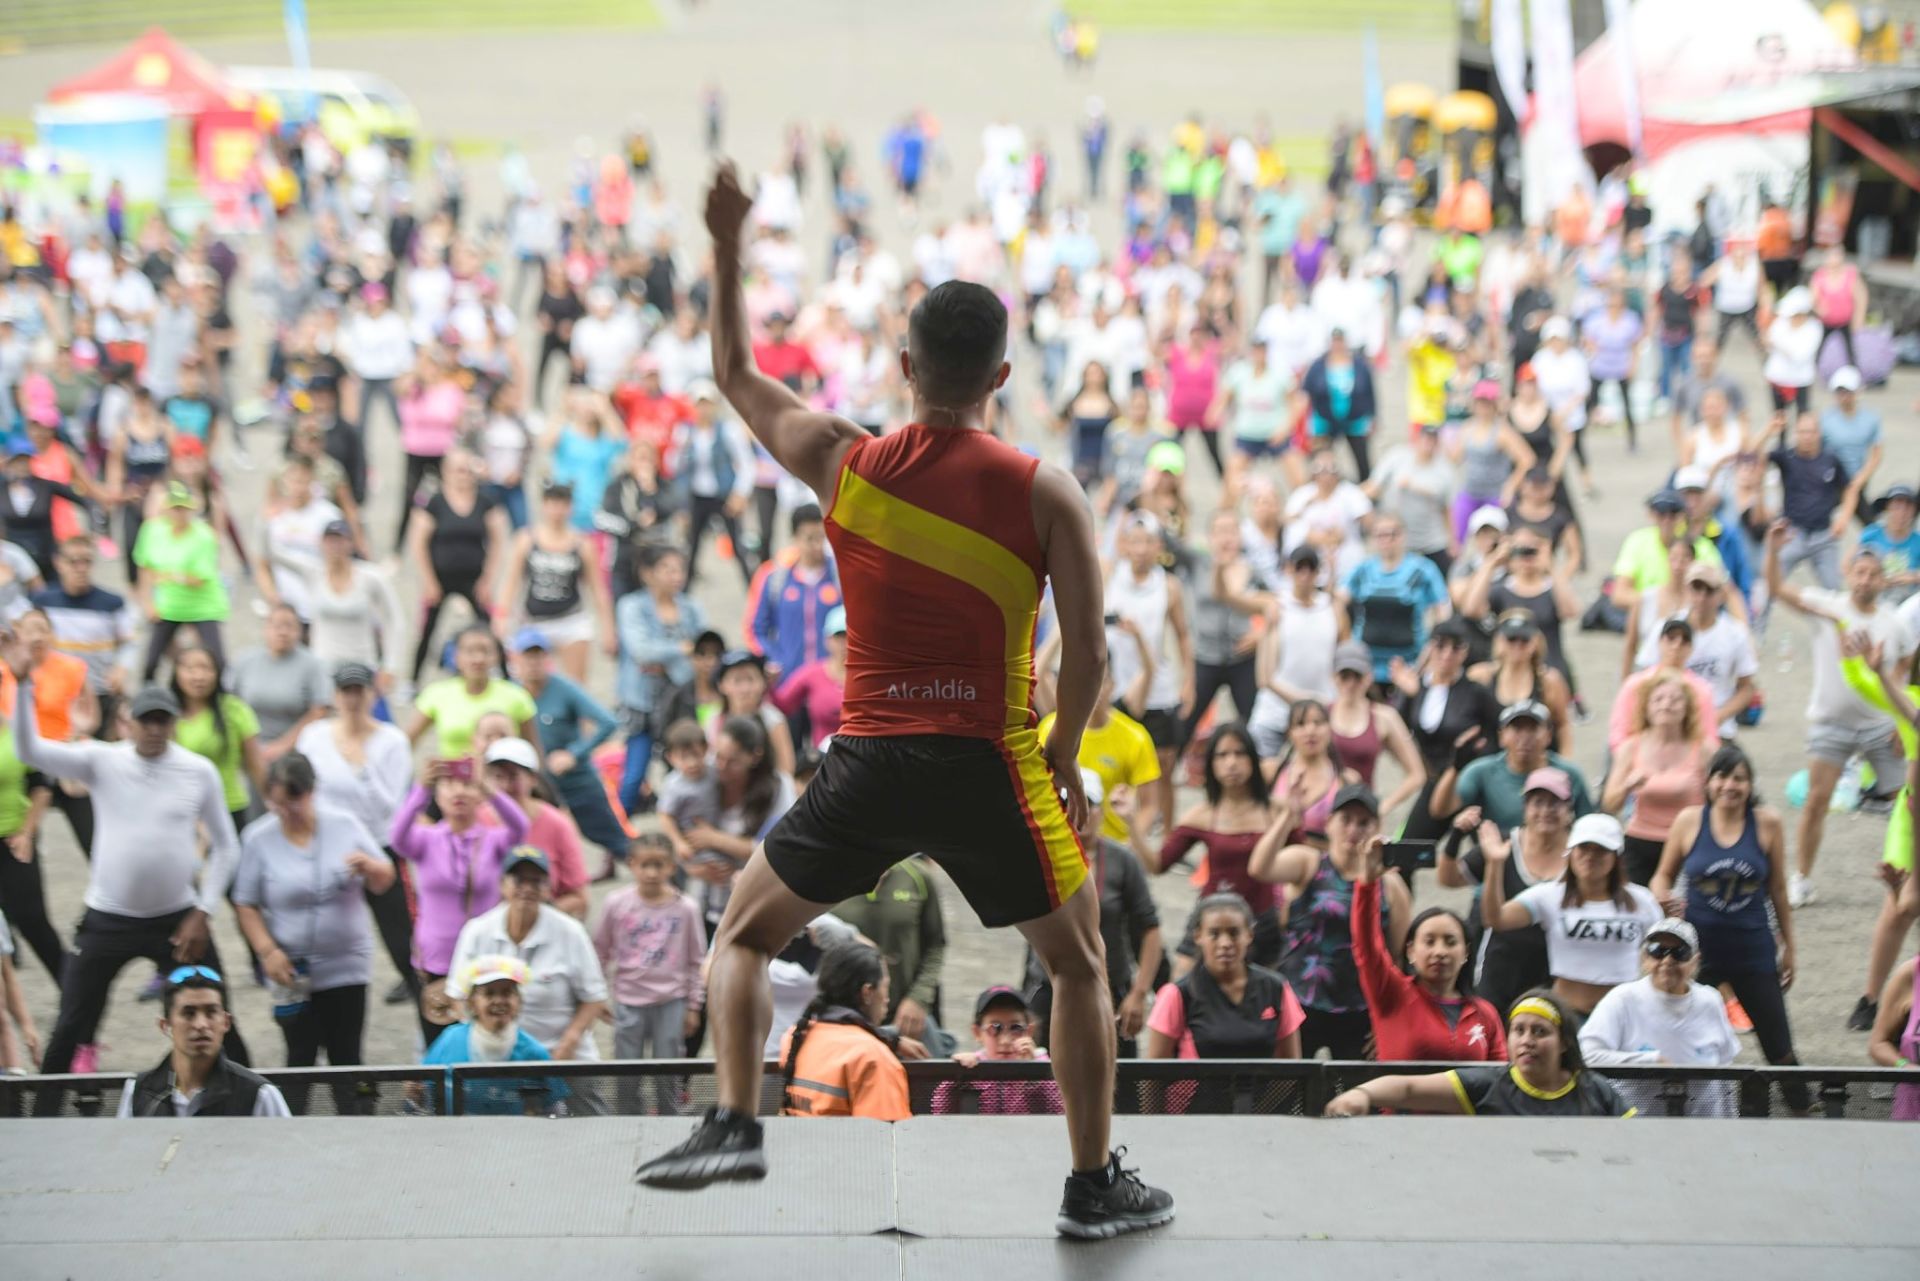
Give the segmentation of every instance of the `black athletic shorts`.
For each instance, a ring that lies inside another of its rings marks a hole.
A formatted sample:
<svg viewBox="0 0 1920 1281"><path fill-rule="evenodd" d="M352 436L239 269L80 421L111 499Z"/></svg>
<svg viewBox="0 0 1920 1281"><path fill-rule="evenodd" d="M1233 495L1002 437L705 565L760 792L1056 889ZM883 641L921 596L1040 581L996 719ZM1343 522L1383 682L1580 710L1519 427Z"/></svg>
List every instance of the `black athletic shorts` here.
<svg viewBox="0 0 1920 1281"><path fill-rule="evenodd" d="M1086 858L1057 793L1036 730L1010 731L997 740L949 735L874 737L835 736L817 776L764 840L767 860L789 889L810 902L831 905L872 890L889 867L915 853L924 853L947 872L986 926L998 927L1043 917L1071 897L1088 874Z"/></svg>

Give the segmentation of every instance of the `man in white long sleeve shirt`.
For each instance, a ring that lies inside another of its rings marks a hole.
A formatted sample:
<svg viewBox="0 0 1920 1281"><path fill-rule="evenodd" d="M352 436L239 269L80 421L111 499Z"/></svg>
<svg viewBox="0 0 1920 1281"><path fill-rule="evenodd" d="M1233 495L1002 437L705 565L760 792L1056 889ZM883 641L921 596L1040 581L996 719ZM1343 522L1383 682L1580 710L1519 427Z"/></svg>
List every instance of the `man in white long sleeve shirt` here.
<svg viewBox="0 0 1920 1281"><path fill-rule="evenodd" d="M31 689L33 662L25 641L9 631L0 649L19 686L11 722L20 760L52 777L86 784L94 798L97 823L83 917L66 964L59 1013L43 1057L42 1073L69 1072L76 1047L93 1041L114 979L127 963L143 958L163 967L195 962L222 969L210 929L210 915L225 894L237 867L239 846L217 771L208 760L177 745L171 739L181 708L170 691L151 685L135 695L128 708L132 726L127 743L51 743L39 738ZM36 1097L36 1115L58 1115L63 1091L43 1090ZM250 1061L237 1029L227 1031L225 1053L243 1065ZM203 875L201 869L199 832L204 827L211 845Z"/></svg>

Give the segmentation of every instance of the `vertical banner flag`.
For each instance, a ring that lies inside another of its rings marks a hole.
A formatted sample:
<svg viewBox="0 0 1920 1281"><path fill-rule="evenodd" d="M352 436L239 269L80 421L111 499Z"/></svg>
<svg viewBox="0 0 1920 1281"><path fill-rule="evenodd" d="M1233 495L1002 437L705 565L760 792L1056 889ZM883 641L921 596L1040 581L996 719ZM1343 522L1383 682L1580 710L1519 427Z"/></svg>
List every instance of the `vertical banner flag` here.
<svg viewBox="0 0 1920 1281"><path fill-rule="evenodd" d="M1527 117L1525 24L1522 11L1523 0L1490 0L1489 48L1499 87L1516 122L1524 129Z"/></svg>
<svg viewBox="0 0 1920 1281"><path fill-rule="evenodd" d="M1637 159L1642 152L1642 118L1632 12L1632 0L1606 0L1605 8L1608 31L1615 54L1620 83L1620 91L1630 150Z"/></svg>
<svg viewBox="0 0 1920 1281"><path fill-rule="evenodd" d="M1576 186L1592 190L1592 178L1583 154L1578 126L1570 0L1530 0L1534 89L1534 110L1526 144L1532 160L1527 167L1529 182L1525 195L1529 222L1534 222L1559 205Z"/></svg>

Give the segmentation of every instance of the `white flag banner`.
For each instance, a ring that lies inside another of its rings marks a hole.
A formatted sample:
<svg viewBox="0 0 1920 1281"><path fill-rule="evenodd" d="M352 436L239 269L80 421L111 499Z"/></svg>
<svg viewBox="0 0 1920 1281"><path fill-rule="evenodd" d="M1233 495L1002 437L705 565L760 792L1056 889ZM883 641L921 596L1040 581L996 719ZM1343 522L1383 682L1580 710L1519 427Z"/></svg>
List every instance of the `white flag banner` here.
<svg viewBox="0 0 1920 1281"><path fill-rule="evenodd" d="M1491 0L1489 41L1492 61L1499 87L1516 121L1524 125L1527 112L1526 68L1527 62L1523 0Z"/></svg>
<svg viewBox="0 0 1920 1281"><path fill-rule="evenodd" d="M1527 222L1539 223L1577 186L1592 192L1593 181L1582 151L1577 115L1571 0L1530 0L1534 94L1534 110L1525 142L1527 179L1523 200Z"/></svg>
<svg viewBox="0 0 1920 1281"><path fill-rule="evenodd" d="M1637 52L1634 45L1633 0L1606 0L1605 8L1608 34L1615 55L1620 84L1621 101L1630 149L1637 158L1642 153L1642 119Z"/></svg>

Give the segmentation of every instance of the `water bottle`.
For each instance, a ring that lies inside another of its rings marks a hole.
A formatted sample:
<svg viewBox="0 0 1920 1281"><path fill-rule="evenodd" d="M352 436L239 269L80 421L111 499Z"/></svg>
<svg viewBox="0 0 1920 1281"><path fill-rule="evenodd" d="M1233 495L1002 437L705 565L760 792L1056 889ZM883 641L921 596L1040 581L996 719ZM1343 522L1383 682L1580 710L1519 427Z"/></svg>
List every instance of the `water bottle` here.
<svg viewBox="0 0 1920 1281"><path fill-rule="evenodd" d="M283 984L269 981L268 989L274 1018L281 1021L292 1019L306 1012L310 1004L311 984L308 962L303 959L292 962L296 977L291 984Z"/></svg>

